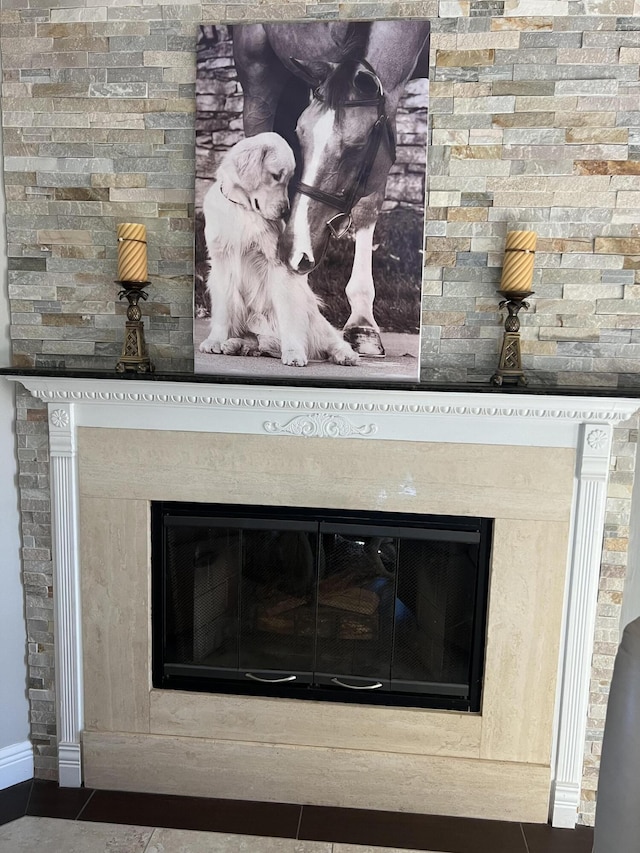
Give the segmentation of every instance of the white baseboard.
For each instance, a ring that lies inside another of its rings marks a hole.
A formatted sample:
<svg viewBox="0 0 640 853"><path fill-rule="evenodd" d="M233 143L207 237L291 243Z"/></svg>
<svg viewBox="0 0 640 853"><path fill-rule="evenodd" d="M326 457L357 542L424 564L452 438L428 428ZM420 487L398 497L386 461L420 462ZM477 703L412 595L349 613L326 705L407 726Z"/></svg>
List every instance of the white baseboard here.
<svg viewBox="0 0 640 853"><path fill-rule="evenodd" d="M28 741L24 741L0 749L0 790L33 778L34 767L33 750L32 744Z"/></svg>
<svg viewBox="0 0 640 853"><path fill-rule="evenodd" d="M61 741L58 745L58 763L59 783L60 787L82 787L82 755L80 743L66 743Z"/></svg>
<svg viewBox="0 0 640 853"><path fill-rule="evenodd" d="M552 799L552 809L551 822L553 827L562 828L574 829L577 822L581 787L579 783L567 782L560 782L556 781L554 788L554 795Z"/></svg>

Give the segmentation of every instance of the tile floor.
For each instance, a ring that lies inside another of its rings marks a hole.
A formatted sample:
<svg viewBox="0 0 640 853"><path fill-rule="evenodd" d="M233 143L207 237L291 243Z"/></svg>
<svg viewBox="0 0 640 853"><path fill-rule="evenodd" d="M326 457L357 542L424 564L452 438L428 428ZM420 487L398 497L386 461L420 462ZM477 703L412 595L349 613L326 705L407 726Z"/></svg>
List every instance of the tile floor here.
<svg viewBox="0 0 640 853"><path fill-rule="evenodd" d="M246 853L407 853L413 849L435 853L591 853L593 834L590 828L580 827L573 831L552 829L548 826L374 811L229 800L59 788L55 783L33 780L0 792L0 853Z"/></svg>

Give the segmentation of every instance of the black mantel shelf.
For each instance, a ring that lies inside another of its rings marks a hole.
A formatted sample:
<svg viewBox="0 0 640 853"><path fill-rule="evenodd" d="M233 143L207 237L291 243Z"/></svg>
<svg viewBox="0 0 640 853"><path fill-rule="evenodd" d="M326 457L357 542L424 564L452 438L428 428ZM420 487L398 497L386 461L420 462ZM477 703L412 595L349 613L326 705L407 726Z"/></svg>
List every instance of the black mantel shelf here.
<svg viewBox="0 0 640 853"><path fill-rule="evenodd" d="M305 379L299 376L266 378L251 376L209 375L186 373L131 373L119 374L108 370L0 367L0 376L44 377L54 379L74 379L109 380L117 383L156 382L193 383L205 385L235 385L281 387L319 388L338 391L363 390L458 393L479 393L502 396L515 394L530 396L549 396L640 399L640 386L605 387L593 386L565 386L537 383L535 373L529 376L530 385L524 386L511 385L498 387L487 382L467 383L427 383L345 381L333 384L325 379Z"/></svg>

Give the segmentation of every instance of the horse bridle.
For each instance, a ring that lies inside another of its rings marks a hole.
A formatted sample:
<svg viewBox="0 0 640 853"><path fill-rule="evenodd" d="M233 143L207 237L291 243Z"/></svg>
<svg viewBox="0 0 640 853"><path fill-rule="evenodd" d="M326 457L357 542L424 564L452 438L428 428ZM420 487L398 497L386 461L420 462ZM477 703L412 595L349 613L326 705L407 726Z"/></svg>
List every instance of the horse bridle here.
<svg viewBox="0 0 640 853"><path fill-rule="evenodd" d="M352 223L351 211L358 200L365 195L365 190L383 138L387 140L392 163L395 162L395 144L393 134L385 109L385 97L382 91L374 98L366 98L343 101L340 106L346 108L377 107L377 119L370 129L365 150L356 177L348 189L340 193L331 193L299 181L294 190L338 211L336 215L327 220L326 225L331 235L335 238L344 237ZM322 94L317 88L313 94L314 100L324 101ZM362 64L375 75L375 70L363 59Z"/></svg>

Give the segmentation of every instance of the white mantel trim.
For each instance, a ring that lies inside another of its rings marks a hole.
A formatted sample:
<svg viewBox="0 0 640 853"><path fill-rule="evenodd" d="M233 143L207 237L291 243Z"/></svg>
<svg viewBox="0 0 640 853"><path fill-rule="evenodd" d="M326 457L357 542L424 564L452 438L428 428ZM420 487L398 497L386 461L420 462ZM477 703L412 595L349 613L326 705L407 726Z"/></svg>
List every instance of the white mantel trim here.
<svg viewBox="0 0 640 853"><path fill-rule="evenodd" d="M560 704L555 747L556 756L554 790L551 817L555 827L575 828L580 801L589 698L590 676L605 518L610 455L613 429L611 425L583 424L577 464L577 491L574 498L571 542L565 598L564 631L558 699Z"/></svg>
<svg viewBox="0 0 640 853"><path fill-rule="evenodd" d="M52 529L54 580L56 684L59 784L65 787L79 787L82 783L82 766L80 740L84 721L83 706L84 693L82 664L79 542L77 460L77 435L74 404L58 404L48 406L49 441L51 473Z"/></svg>
<svg viewBox="0 0 640 853"><path fill-rule="evenodd" d="M8 376L24 385L34 396L50 404L57 402L75 405L78 426L189 431L238 432L246 434L284 434L410 441L577 447L580 423L614 424L629 418L640 406L640 400L581 396L505 394L364 389L307 388L232 384L221 385L159 381Z"/></svg>
<svg viewBox="0 0 640 853"><path fill-rule="evenodd" d="M559 678L552 819L554 826L575 827L579 803L596 603L601 556L612 427L632 416L640 406L640 401L624 398L473 394L467 393L329 389L187 383L136 380L129 385L118 379L110 380L9 376L9 380L20 382L33 396L48 402L54 525L54 582L56 589L56 684L59 701L59 784L73 788L82 784L81 732L83 725L78 542L76 437L78 427L224 432L370 440L394 440L575 448L578 456L568 568L563 649Z"/></svg>

